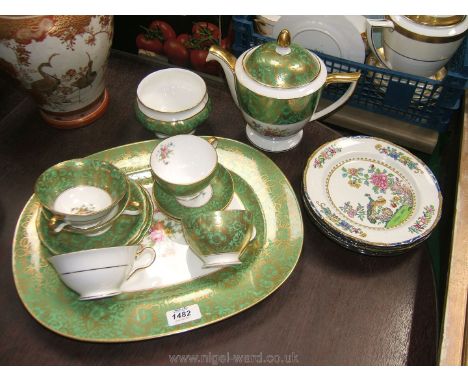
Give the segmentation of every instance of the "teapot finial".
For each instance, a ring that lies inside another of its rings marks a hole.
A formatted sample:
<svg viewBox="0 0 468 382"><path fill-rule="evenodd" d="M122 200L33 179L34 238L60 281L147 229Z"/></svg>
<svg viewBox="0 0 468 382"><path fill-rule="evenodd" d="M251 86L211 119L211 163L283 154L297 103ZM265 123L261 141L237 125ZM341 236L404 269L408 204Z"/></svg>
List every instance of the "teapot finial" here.
<svg viewBox="0 0 468 382"><path fill-rule="evenodd" d="M289 30L285 29L283 29L279 34L277 40L277 44L281 47L282 47L286 48L290 46L291 40L290 34Z"/></svg>

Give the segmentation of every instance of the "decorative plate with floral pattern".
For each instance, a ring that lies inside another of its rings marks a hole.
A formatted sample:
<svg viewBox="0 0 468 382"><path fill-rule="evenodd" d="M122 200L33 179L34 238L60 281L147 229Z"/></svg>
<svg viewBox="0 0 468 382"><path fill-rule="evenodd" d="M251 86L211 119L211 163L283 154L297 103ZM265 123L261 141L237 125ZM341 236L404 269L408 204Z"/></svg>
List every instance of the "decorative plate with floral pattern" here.
<svg viewBox="0 0 468 382"><path fill-rule="evenodd" d="M440 217L442 205L442 196L436 178L425 164L408 151L390 142L381 139L363 136L341 138L323 145L312 154L308 161L303 178L304 196L310 210L318 218L333 232L348 239L373 247L383 247L392 248L409 246L427 237L435 227Z"/></svg>

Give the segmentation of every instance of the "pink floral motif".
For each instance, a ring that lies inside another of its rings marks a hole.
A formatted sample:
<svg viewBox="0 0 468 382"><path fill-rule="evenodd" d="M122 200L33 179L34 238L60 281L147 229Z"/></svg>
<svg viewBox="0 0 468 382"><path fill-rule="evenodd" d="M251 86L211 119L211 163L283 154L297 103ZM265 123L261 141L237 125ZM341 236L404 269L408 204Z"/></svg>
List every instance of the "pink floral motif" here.
<svg viewBox="0 0 468 382"><path fill-rule="evenodd" d="M424 207L423 211L423 215L419 217L418 218L414 224L407 229L412 233L418 234L422 232L426 229L435 213L435 209L433 205L429 205Z"/></svg>
<svg viewBox="0 0 468 382"><path fill-rule="evenodd" d="M181 228L173 222L165 219L161 219L153 223L150 229L149 237L154 243L158 243L162 241L167 237L170 237L176 234L181 232Z"/></svg>
<svg viewBox="0 0 468 382"><path fill-rule="evenodd" d="M382 190L386 190L388 187L388 178L386 174L382 173L374 173L373 175L372 173L370 180L372 184L378 187L378 188Z"/></svg>
<svg viewBox="0 0 468 382"><path fill-rule="evenodd" d="M165 165L169 164L169 160L168 159L171 154L172 154L173 150L174 143L172 142L169 143L164 145L163 144L159 150L159 160L162 161Z"/></svg>
<svg viewBox="0 0 468 382"><path fill-rule="evenodd" d="M357 216L362 222L363 220L365 215L365 211L364 206L362 206L359 202L356 208L353 208L352 203L348 201L339 209L343 212L350 218L353 218Z"/></svg>
<svg viewBox="0 0 468 382"><path fill-rule="evenodd" d="M363 238L367 236L366 232L365 232L360 228L354 226L346 221L347 220L342 219L331 211L331 210L325 203L316 201L321 208L321 212L333 223L342 230L347 231L351 233L356 234Z"/></svg>
<svg viewBox="0 0 468 382"><path fill-rule="evenodd" d="M164 232L159 230L155 230L150 232L150 236L151 240L155 242L159 242L163 240L164 238Z"/></svg>
<svg viewBox="0 0 468 382"><path fill-rule="evenodd" d="M152 241L157 242L163 241L165 237L165 227L163 222L159 221L151 226L150 231L150 237Z"/></svg>
<svg viewBox="0 0 468 382"><path fill-rule="evenodd" d="M411 188L403 182L391 172L371 164L367 169L367 171L363 168L341 168L341 176L346 179L349 186L358 189L364 185L371 189L377 197L368 192L364 194L369 200L366 207L362 206L360 203L355 207L348 201L338 208L349 218L354 218L357 216L362 222L366 216L367 221L372 224L379 224L390 225L390 228L409 217L414 204L413 196ZM391 194L385 198L381 194L388 195L388 191Z"/></svg>
<svg viewBox="0 0 468 382"><path fill-rule="evenodd" d="M325 161L333 157L336 153L341 152L341 148L340 147L336 147L336 145L332 144L321 152L314 160L313 164L314 168L322 168Z"/></svg>

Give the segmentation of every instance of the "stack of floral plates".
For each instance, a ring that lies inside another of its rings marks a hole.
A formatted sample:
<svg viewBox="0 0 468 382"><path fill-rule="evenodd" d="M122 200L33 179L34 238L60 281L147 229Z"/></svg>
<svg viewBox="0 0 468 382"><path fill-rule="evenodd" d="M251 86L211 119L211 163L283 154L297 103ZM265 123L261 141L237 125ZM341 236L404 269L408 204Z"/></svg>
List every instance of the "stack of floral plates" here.
<svg viewBox="0 0 468 382"><path fill-rule="evenodd" d="M326 235L348 249L364 254L375 255L391 255L400 253L416 246L427 239L439 221L442 205L442 196L436 179L428 167L420 160L404 149L388 141L364 136L341 138L323 145L312 154L308 161L303 177L303 197L308 212L315 223Z"/></svg>

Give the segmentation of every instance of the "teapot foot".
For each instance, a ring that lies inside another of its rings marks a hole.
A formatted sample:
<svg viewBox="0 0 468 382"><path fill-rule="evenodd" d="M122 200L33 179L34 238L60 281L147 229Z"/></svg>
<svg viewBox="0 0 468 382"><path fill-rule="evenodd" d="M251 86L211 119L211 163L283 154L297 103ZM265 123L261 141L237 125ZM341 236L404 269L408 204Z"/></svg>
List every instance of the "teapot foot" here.
<svg viewBox="0 0 468 382"><path fill-rule="evenodd" d="M265 151L272 152L282 152L291 150L299 144L301 140L303 135L303 131L301 130L295 134L287 137L270 137L261 135L257 132L251 127L247 123L246 127L246 131L247 137L252 144L257 147Z"/></svg>

